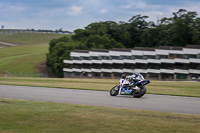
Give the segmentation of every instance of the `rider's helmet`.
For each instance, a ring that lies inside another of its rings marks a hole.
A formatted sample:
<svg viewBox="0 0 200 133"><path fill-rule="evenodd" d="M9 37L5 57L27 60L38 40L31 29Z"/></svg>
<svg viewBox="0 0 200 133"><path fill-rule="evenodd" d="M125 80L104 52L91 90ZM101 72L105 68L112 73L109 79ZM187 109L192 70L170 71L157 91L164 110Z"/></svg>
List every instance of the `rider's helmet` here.
<svg viewBox="0 0 200 133"><path fill-rule="evenodd" d="M134 72L132 76L134 76L134 78L138 77L140 74L141 73L135 72Z"/></svg>

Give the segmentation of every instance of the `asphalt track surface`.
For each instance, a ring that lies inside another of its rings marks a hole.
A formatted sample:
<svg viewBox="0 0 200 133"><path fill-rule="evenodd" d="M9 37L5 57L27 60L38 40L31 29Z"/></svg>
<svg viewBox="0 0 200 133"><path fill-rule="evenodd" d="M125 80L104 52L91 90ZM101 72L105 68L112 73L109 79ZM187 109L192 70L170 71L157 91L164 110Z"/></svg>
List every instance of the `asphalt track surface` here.
<svg viewBox="0 0 200 133"><path fill-rule="evenodd" d="M47 88L43 87L38 87L18 86L4 85L0 85L0 97L3 98L20 99L27 100L44 101L48 101L60 103L67 103L78 104L89 105L102 106L111 107L124 108L144 110L148 110L166 112L192 114L200 115L200 98L190 97L173 96L161 95L155 95L147 94L145 95L141 98L134 98L131 96L122 96L124 95L116 96L110 96L109 93L110 92L98 91L81 90L69 89Z"/></svg>

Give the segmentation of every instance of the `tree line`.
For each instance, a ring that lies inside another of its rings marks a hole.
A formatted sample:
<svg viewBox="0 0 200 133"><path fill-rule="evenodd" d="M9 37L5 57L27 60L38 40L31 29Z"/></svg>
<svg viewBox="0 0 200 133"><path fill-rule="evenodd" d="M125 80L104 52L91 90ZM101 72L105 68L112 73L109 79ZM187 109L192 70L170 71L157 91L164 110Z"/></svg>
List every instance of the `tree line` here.
<svg viewBox="0 0 200 133"><path fill-rule="evenodd" d="M146 21L148 16L137 15L133 17L126 22L120 21L121 22L109 21L91 23L83 29L76 29L73 36L66 36L56 39L51 40L49 44L49 52L47 55L47 64L54 74L59 77L63 77L63 69L64 65L63 60L66 59L70 59L70 51L74 49L84 49L86 50L95 49L127 48L142 47L174 46L178 46L195 45L200 45L200 19L196 11L188 11L184 9L180 9L176 12L172 13L173 16L169 18L165 17L159 20L157 24L152 21Z"/></svg>

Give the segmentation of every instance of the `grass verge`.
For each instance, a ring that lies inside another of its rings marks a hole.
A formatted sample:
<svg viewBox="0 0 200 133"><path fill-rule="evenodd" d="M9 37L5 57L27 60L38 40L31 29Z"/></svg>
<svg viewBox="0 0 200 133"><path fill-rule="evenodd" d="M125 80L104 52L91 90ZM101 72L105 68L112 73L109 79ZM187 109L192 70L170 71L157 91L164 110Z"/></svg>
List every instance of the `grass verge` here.
<svg viewBox="0 0 200 133"><path fill-rule="evenodd" d="M100 79L80 78L30 78L10 77L0 77L0 84L14 85L33 86L62 88L79 89L89 90L108 91L115 85L118 84L118 79ZM200 97L200 82L196 82L166 81L151 81L151 83L145 87L147 87L147 93L152 94L170 95L185 96L196 97Z"/></svg>
<svg viewBox="0 0 200 133"><path fill-rule="evenodd" d="M91 132L102 133L104 132L129 133L135 132L140 133L173 133L171 132L182 133L186 132L189 133L195 133L200 132L200 116L196 115L189 115L169 113L158 112L152 111L145 111L129 109L123 109L104 107L100 107L83 105L65 104L61 103L45 102L28 101L5 99L0 99L0 132L5 133L9 132L10 133L28 133L26 132L33 133L39 132L46 133L64 132L75 133L82 132L87 133Z"/></svg>

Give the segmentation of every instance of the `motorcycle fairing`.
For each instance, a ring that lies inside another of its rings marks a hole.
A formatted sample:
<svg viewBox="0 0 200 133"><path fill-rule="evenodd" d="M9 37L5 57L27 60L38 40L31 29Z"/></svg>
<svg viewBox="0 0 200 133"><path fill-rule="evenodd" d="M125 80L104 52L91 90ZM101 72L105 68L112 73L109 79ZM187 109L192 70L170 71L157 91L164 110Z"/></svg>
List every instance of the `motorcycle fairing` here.
<svg viewBox="0 0 200 133"><path fill-rule="evenodd" d="M143 86L144 86L150 83L150 80L140 80L142 81L138 81L134 83L134 85L141 84Z"/></svg>

